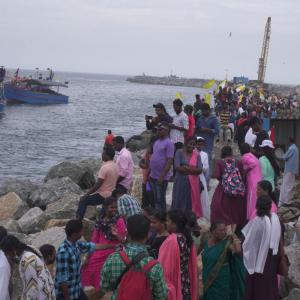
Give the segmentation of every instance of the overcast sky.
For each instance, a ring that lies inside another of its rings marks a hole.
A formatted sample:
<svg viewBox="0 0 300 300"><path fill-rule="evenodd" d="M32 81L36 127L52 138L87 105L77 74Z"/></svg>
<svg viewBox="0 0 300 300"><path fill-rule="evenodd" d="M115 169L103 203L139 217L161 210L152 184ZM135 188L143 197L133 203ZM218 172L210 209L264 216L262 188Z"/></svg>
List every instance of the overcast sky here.
<svg viewBox="0 0 300 300"><path fill-rule="evenodd" d="M266 78L267 82L295 83L300 85L300 0L0 0L0 65L33 69L37 66L41 68L51 67L55 70L119 74L134 74L168 75L171 71L178 76L224 78L227 71L229 76L244 75L253 79L257 77L258 60L261 50L265 25L268 16L272 16L272 32Z"/></svg>

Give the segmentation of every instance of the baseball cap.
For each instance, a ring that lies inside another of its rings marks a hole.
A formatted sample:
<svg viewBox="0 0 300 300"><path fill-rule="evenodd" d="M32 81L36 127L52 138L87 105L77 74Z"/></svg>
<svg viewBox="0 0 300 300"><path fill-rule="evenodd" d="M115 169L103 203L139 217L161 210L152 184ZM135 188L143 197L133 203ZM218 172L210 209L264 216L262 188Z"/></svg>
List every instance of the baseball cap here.
<svg viewBox="0 0 300 300"><path fill-rule="evenodd" d="M161 122L157 124L156 129L164 129L168 130L169 128L168 124L163 122Z"/></svg>
<svg viewBox="0 0 300 300"><path fill-rule="evenodd" d="M159 108L164 110L165 112L166 110L165 106L161 103L155 103L157 104L153 104L153 108Z"/></svg>
<svg viewBox="0 0 300 300"><path fill-rule="evenodd" d="M262 148L264 147L268 147L274 149L275 148L272 141L270 140L263 140L262 144L258 146Z"/></svg>
<svg viewBox="0 0 300 300"><path fill-rule="evenodd" d="M205 138L200 136L197 136L196 139L196 141L201 141L205 142Z"/></svg>

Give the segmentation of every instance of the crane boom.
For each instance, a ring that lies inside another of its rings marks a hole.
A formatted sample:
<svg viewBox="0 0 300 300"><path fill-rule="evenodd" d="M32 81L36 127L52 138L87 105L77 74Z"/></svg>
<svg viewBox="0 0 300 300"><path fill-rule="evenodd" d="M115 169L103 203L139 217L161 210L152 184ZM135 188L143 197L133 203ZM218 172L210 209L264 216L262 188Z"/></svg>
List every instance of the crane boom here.
<svg viewBox="0 0 300 300"><path fill-rule="evenodd" d="M268 55L270 41L271 31L271 17L268 17L265 29L261 55L259 59L258 77L258 81L263 83L264 82L266 70Z"/></svg>

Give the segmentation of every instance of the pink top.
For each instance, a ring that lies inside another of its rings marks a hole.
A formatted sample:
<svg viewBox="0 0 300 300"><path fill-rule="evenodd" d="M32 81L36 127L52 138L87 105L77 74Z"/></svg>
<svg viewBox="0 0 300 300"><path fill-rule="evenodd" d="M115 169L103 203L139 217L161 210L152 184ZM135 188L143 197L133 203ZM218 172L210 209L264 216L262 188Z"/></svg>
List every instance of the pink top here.
<svg viewBox="0 0 300 300"><path fill-rule="evenodd" d="M102 197L106 198L110 196L112 192L115 188L119 174L118 176L118 169L116 163L113 161L108 161L103 163L100 169L98 174L98 178L103 180L103 182L101 186L97 191Z"/></svg>
<svg viewBox="0 0 300 300"><path fill-rule="evenodd" d="M128 150L124 147L119 153L117 156L116 163L118 167L119 176L126 177L119 183L127 189L129 189L132 183L133 179L133 169L134 165L130 151Z"/></svg>
<svg viewBox="0 0 300 300"><path fill-rule="evenodd" d="M180 251L178 243L176 234L171 234L163 243L161 247L160 247L158 260L163 268L164 276L168 289L168 295L167 300L182 300L181 283L180 258ZM192 245L188 266L189 270L189 274L191 286L191 300L198 300L198 290L197 267L197 259L196 250L194 245Z"/></svg>

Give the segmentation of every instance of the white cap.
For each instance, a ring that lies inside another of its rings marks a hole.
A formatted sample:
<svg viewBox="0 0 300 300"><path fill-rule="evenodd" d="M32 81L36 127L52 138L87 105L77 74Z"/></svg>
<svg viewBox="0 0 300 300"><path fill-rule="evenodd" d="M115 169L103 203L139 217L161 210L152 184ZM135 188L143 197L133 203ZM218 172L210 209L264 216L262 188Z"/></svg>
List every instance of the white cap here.
<svg viewBox="0 0 300 300"><path fill-rule="evenodd" d="M270 140L263 140L262 144L258 146L262 148L264 147L268 147L274 149L275 148L272 141Z"/></svg>

